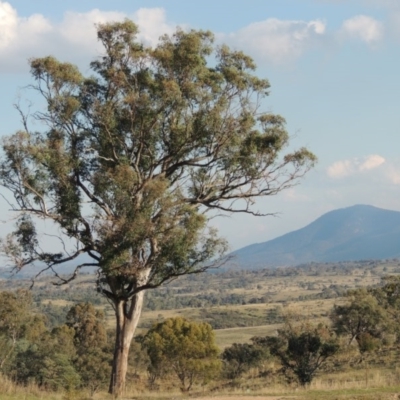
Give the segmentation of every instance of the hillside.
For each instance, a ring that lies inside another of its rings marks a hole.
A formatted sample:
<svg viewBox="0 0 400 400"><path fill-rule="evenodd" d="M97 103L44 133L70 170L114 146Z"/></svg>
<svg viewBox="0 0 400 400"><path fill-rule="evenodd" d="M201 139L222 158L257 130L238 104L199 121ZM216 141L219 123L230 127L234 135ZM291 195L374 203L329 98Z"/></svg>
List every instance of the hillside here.
<svg viewBox="0 0 400 400"><path fill-rule="evenodd" d="M297 265L302 263L315 262L335 262L357 260L396 258L400 256L400 212L382 209L367 205L356 205L351 207L335 210L327 213L305 227L266 242L251 245L238 250L232 253L235 257L233 265L243 268L256 268Z"/></svg>

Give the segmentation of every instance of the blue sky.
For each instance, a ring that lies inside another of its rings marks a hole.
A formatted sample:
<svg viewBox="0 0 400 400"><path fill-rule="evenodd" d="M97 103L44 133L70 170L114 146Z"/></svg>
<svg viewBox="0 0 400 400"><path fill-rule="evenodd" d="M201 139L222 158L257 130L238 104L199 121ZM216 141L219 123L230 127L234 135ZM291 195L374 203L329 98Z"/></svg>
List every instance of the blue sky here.
<svg viewBox="0 0 400 400"><path fill-rule="evenodd" d="M31 82L26 59L51 54L63 60L76 63L87 74L90 59L102 53L95 36L94 23L130 18L137 22L141 31L140 38L147 44L155 44L160 34L173 32L176 27L213 30L219 43L224 42L251 55L256 61L259 75L270 80L272 93L264 103L265 109L283 115L286 119L293 147L307 146L319 157L318 165L298 186L274 197L264 199L256 204L260 211L280 213L277 218L259 218L237 215L212 221L235 249L252 243L265 241L305 225L327 211L362 203L400 211L400 0L209 0L197 1L167 0L128 1L124 0L47 1L41 0L0 0L0 135L11 134L21 127L18 116L12 105L20 95L29 98L29 94L19 89ZM7 220L4 204L0 219Z"/></svg>

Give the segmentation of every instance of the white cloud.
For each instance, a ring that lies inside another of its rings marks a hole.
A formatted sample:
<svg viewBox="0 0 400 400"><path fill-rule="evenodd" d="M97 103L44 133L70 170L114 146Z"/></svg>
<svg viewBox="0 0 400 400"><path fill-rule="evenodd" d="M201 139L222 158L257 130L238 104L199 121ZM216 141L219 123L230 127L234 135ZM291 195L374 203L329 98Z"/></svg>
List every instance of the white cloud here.
<svg viewBox="0 0 400 400"><path fill-rule="evenodd" d="M130 16L120 12L104 12L98 9L92 10L86 13L81 13L69 12L65 13L63 22L60 26L60 33L64 36L67 41L81 45L92 46L96 44L96 24L114 21L121 21L128 17L138 24L139 28L138 39L147 45L153 46L157 44L159 37L164 34L170 34L174 32L175 27L167 23L165 10L161 8L141 8Z"/></svg>
<svg viewBox="0 0 400 400"><path fill-rule="evenodd" d="M387 173L390 182L395 185L400 185L400 171L392 169L393 170L388 171L388 175Z"/></svg>
<svg viewBox="0 0 400 400"><path fill-rule="evenodd" d="M221 35L223 40L228 42L241 49L245 49L255 57L260 58L279 63L298 57L308 48L325 34L326 26L322 20L303 21L281 20L272 18L259 22L253 23L238 31L229 35Z"/></svg>
<svg viewBox="0 0 400 400"><path fill-rule="evenodd" d="M384 32L383 24L379 21L369 16L363 15L358 15L354 17L346 20L342 24L341 30L341 34L346 37L356 38L361 40L369 44L373 44L379 41L383 38Z"/></svg>
<svg viewBox="0 0 400 400"><path fill-rule="evenodd" d="M167 22L165 11L160 8L142 8L130 15L120 12L106 12L98 9L94 9L86 13L66 12L61 23L55 23L48 20L42 15L34 14L27 18L21 18L11 4L0 0L0 72L28 71L27 60L32 57L40 57L48 55L53 55L63 60L67 60L74 63L86 65L96 56L100 54L102 50L96 35L96 24L114 21L121 21L128 17L138 24L139 28L138 38L147 45L152 45L156 44L160 36L165 33L172 33L176 27Z"/></svg>
<svg viewBox="0 0 400 400"><path fill-rule="evenodd" d="M20 45L23 44L27 47L39 39L40 35L48 33L52 30L51 24L42 15L34 14L28 18L19 18L15 9L13 9L9 3L3 2L0 1L0 51L2 52L13 47L16 43Z"/></svg>
<svg viewBox="0 0 400 400"><path fill-rule="evenodd" d="M396 185L400 185L400 162L399 160L395 160L387 166L386 171L386 177L390 184Z"/></svg>
<svg viewBox="0 0 400 400"><path fill-rule="evenodd" d="M125 14L117 12L105 12L95 9L85 13L65 12L64 18L60 25L56 27L57 32L68 43L85 47L93 46L97 47L96 32L95 24L104 23L112 21L122 21L126 16Z"/></svg>
<svg viewBox="0 0 400 400"><path fill-rule="evenodd" d="M327 172L328 176L332 178L337 179L342 178L360 173L374 169L380 166L385 163L385 159L379 155L370 155L360 159L356 158L349 160L341 160L334 163L328 167Z"/></svg>
<svg viewBox="0 0 400 400"><path fill-rule="evenodd" d="M95 24L122 20L129 17L139 25L139 39L147 45L155 45L162 34L175 32L175 25L168 22L165 10L161 8L142 8L130 15L118 11L111 12L94 9L86 13L66 12L61 22L56 23L39 14L32 15L27 18L20 17L10 3L0 0L0 72L28 71L27 58L51 55L86 67L91 59L102 52L101 46L97 41ZM327 31L325 22L317 19L308 21L298 20L284 20L272 18L252 23L245 27L229 34L221 33L219 39L230 44L235 48L243 49L258 60L282 64L298 58L308 50L323 44L331 43L336 33ZM383 37L383 27L382 23L366 15L359 15L343 22L339 35L342 39L357 38L369 44L374 44Z"/></svg>
<svg viewBox="0 0 400 400"><path fill-rule="evenodd" d="M364 171L376 168L384 163L385 163L385 159L382 156L378 155L370 155L358 166L359 171Z"/></svg>
<svg viewBox="0 0 400 400"><path fill-rule="evenodd" d="M329 167L327 171L328 175L332 178L340 178L345 177L354 173L354 166L352 161L348 160L344 160L342 161L338 161L333 164Z"/></svg>
<svg viewBox="0 0 400 400"><path fill-rule="evenodd" d="M166 14L164 9L160 8L156 8L148 9L142 8L135 12L132 18L138 25L140 28L139 37L142 41L148 45L153 46L157 44L159 37L165 34L172 34L176 29L174 25L167 23Z"/></svg>
<svg viewBox="0 0 400 400"><path fill-rule="evenodd" d="M383 11L387 13L387 18L385 22L385 33L393 37L399 41L400 39L400 0L362 0L363 4L364 2L366 6L371 6L382 9Z"/></svg>
<svg viewBox="0 0 400 400"><path fill-rule="evenodd" d="M17 24L17 18L16 11L7 3L0 3L0 49L7 46L12 40L15 34L16 29L15 28Z"/></svg>

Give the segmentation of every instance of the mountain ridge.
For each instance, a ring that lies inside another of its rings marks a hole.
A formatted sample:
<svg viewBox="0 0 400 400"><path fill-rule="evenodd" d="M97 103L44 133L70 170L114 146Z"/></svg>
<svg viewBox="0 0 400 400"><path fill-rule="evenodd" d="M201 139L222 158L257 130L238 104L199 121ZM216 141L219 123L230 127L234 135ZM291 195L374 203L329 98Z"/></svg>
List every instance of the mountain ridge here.
<svg viewBox="0 0 400 400"><path fill-rule="evenodd" d="M234 264L242 268L255 268L289 266L310 262L335 262L368 259L375 259L396 258L400 257L400 212L380 208L369 205L356 205L327 212L306 226L265 242L253 244L230 253L235 256Z"/></svg>

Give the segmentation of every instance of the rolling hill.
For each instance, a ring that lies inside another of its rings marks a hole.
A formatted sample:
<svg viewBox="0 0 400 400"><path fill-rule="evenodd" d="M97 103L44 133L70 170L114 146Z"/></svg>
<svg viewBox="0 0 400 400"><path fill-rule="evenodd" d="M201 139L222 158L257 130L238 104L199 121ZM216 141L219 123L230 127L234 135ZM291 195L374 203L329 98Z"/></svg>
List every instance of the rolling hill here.
<svg viewBox="0 0 400 400"><path fill-rule="evenodd" d="M241 268L256 268L286 266L291 266L309 262L333 262L357 260L396 258L400 257L400 212L382 209L367 205L356 205L351 207L335 210L327 213L305 227L266 242L247 246L232 253L235 257L231 264Z"/></svg>

